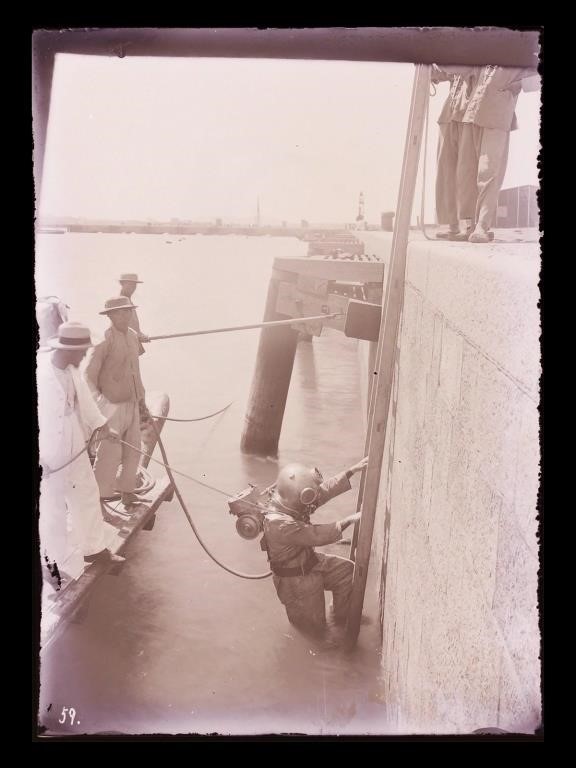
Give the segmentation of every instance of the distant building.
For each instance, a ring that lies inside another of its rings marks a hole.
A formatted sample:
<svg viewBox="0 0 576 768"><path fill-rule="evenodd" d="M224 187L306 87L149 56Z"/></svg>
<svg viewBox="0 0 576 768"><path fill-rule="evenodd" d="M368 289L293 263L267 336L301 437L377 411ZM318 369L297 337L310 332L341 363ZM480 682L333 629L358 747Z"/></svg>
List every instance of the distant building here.
<svg viewBox="0 0 576 768"><path fill-rule="evenodd" d="M521 228L538 227L538 223L537 186L528 185L501 190L498 201L496 228Z"/></svg>

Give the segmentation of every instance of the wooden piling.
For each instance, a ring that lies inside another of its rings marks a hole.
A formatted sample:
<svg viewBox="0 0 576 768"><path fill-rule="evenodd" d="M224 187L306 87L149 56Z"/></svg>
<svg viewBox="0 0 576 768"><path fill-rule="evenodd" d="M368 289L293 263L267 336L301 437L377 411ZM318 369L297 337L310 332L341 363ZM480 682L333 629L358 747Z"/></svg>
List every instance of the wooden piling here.
<svg viewBox="0 0 576 768"><path fill-rule="evenodd" d="M276 455L299 335L298 331L288 326L283 327L265 328L261 330L258 350L250 397L245 417L245 423L241 441L241 450L245 453L268 456ZM276 311L279 280L273 275L269 284L264 317L265 322L287 318Z"/></svg>

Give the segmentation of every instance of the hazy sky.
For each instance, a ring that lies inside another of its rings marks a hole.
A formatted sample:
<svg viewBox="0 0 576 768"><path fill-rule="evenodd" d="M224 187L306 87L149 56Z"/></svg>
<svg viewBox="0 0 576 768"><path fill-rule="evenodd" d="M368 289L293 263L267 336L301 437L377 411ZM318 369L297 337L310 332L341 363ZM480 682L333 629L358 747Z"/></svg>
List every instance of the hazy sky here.
<svg viewBox="0 0 576 768"><path fill-rule="evenodd" d="M262 220L346 222L355 219L360 191L364 193L366 219L377 224L381 211L395 210L414 70L413 65L351 62L228 59L105 58L97 56L59 55L56 60L48 133L41 210L42 215L121 219L254 219L259 196ZM537 183L539 93L520 94L517 111L520 129L512 134L510 157L504 187ZM438 113L447 94L447 84L442 84L430 102L426 196L426 221L434 221L434 179ZM420 189L413 210L420 210Z"/></svg>

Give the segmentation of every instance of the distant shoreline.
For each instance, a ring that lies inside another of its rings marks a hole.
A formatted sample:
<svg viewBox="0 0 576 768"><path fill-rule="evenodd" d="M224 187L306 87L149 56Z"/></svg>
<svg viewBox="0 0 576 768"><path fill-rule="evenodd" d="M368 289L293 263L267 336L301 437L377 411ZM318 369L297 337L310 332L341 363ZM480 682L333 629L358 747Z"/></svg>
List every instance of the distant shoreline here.
<svg viewBox="0 0 576 768"><path fill-rule="evenodd" d="M86 224L68 224L45 226L39 226L37 230L39 234L50 234L67 232L90 233L157 234L168 236L201 234L206 235L231 235L295 237L306 240L311 240L323 238L335 235L348 235L352 238L357 230L342 228L263 226L178 225L162 224L106 224L88 223ZM377 231L379 227L374 226L366 229Z"/></svg>

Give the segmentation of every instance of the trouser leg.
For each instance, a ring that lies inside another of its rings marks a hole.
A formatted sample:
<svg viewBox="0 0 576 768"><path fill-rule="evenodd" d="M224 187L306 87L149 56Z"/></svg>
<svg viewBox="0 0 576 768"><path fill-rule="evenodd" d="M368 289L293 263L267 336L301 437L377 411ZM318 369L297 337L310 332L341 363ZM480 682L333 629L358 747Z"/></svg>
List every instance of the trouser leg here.
<svg viewBox="0 0 576 768"><path fill-rule="evenodd" d="M122 447L120 443L106 439L101 441L98 445L94 465L94 473L98 484L101 497L109 497L114 495L116 491L116 477L122 456ZM108 421L109 428L115 431L122 437L124 429L124 404L118 404Z"/></svg>
<svg viewBox="0 0 576 768"><path fill-rule="evenodd" d="M459 228L456 193L456 173L458 154L457 135L457 123L439 124L439 135L437 159L436 192L436 209L438 224L447 225L451 231L457 232Z"/></svg>
<svg viewBox="0 0 576 768"><path fill-rule="evenodd" d="M461 123L457 124L459 133L459 143L458 160L456 174L456 183L458 203L458 214L460 219L470 220L471 224L475 223L476 210L478 194L477 180L478 172L478 157L474 137L474 125Z"/></svg>
<svg viewBox="0 0 576 768"><path fill-rule="evenodd" d="M74 482L68 493L67 501L69 506L72 529L79 543L83 556L95 554L110 546L117 537L117 530L106 522L103 517L98 485L88 458L84 455L78 459L74 468Z"/></svg>
<svg viewBox="0 0 576 768"><path fill-rule="evenodd" d="M320 588L314 593L303 596L285 605L287 616L291 623L302 629L319 632L323 630L326 626L325 605L324 591Z"/></svg>
<svg viewBox="0 0 576 768"><path fill-rule="evenodd" d="M297 627L306 631L321 632L326 626L324 591L322 574L312 571L305 576L287 577L273 577L279 599L284 605L289 621Z"/></svg>
<svg viewBox="0 0 576 768"><path fill-rule="evenodd" d="M122 465L120 473L117 479L117 487L120 492L130 492L135 490L137 473L141 454L137 451L123 444L121 458ZM126 408L126 426L123 438L125 441L138 448L141 446L141 439L139 407L137 402L123 404Z"/></svg>
<svg viewBox="0 0 576 768"><path fill-rule="evenodd" d="M478 196L476 212L477 227L486 233L490 230L496 219L498 200L499 193L504 179L507 164L510 132L504 130L488 128L481 129L474 126L478 133L477 140L479 147L478 174L477 180Z"/></svg>
<svg viewBox="0 0 576 768"><path fill-rule="evenodd" d="M324 584L324 589L333 593L333 600L334 620L338 623L344 623L348 616L349 607L353 580L354 564L351 560L335 555L317 555L321 558L321 562L314 568L321 570Z"/></svg>

